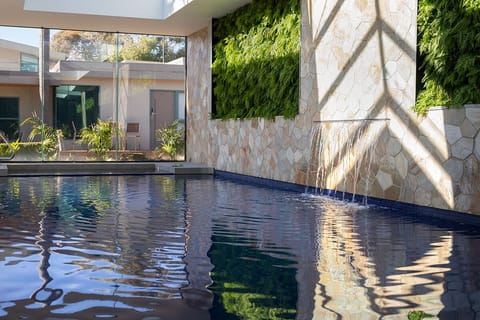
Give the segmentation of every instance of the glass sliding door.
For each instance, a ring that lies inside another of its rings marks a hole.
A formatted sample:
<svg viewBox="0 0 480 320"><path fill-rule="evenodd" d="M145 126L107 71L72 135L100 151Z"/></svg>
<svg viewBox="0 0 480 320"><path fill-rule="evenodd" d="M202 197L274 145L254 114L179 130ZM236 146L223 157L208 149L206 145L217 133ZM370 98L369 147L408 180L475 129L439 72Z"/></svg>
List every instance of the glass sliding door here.
<svg viewBox="0 0 480 320"><path fill-rule="evenodd" d="M114 124L115 104L115 92L113 83L115 73L116 41L116 35L112 33L72 30L50 30L50 56L54 55L61 58L50 66L48 75L51 80L51 84L54 89L53 118L54 129L61 134L62 145L56 160L65 161L106 161L116 160L115 135L119 133Z"/></svg>
<svg viewBox="0 0 480 320"><path fill-rule="evenodd" d="M177 107L177 92L184 92L184 39L180 38L152 35L142 35L120 34L122 45L119 54L121 62L119 64L119 104L118 108L120 124L126 128L123 146L124 150L122 154L127 158L147 160L183 160L183 143L173 144L173 140L180 135L183 142L184 136L180 129L162 132L168 134L168 139L161 139L162 133L157 131L170 126L175 126L179 113L175 111ZM161 148L167 144L168 148ZM158 125L160 120L163 125ZM182 107L184 113L184 103Z"/></svg>
<svg viewBox="0 0 480 320"><path fill-rule="evenodd" d="M158 138L157 131L173 124L179 129L170 134L178 134L184 119L184 64L185 40L181 37L69 30L0 27L0 130L6 134L10 142L14 142L18 152L13 160L30 161L48 160L61 161L147 161L172 159L171 154L165 152L162 147L166 142ZM154 113L166 112L152 105L152 92L173 92L173 102L161 101L161 105L173 108L172 115L162 127L152 120ZM182 160L181 155L174 160Z"/></svg>
<svg viewBox="0 0 480 320"><path fill-rule="evenodd" d="M175 159L169 153L168 147L166 148L162 145L163 139L167 140L169 138L164 135L170 131L172 136L185 130L185 95L183 91L169 90L152 90L150 95L151 115L151 137L150 141L151 145L151 149L155 151L156 156L161 159L167 160L184 160L184 147L181 145L175 155Z"/></svg>
<svg viewBox="0 0 480 320"><path fill-rule="evenodd" d="M34 115L41 116L39 85L39 51L41 30L32 28L0 27L0 129L4 134L8 143L16 149L16 155L12 160L42 160L41 146L42 136L42 130L37 130L42 126L37 126L31 121L25 121ZM0 158L4 157L3 151L10 150L4 140L0 140Z"/></svg>

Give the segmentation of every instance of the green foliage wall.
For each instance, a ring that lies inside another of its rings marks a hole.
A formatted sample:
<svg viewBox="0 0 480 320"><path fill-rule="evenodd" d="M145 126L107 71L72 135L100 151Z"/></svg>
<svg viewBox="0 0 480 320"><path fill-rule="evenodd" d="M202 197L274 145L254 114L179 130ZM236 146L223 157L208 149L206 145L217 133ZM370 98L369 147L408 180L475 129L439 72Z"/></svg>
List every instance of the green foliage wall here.
<svg viewBox="0 0 480 320"><path fill-rule="evenodd" d="M262 117L271 118L281 115L291 119L298 113L299 95L300 25L300 0L254 0L253 2L226 16L213 22L213 87L214 107L212 118L243 118Z"/></svg>
<svg viewBox="0 0 480 320"><path fill-rule="evenodd" d="M425 113L431 106L458 106L473 103L480 103L480 0L419 0L418 27L419 36L418 41L421 66L420 72L423 73L422 86L417 98L415 109L420 113Z"/></svg>

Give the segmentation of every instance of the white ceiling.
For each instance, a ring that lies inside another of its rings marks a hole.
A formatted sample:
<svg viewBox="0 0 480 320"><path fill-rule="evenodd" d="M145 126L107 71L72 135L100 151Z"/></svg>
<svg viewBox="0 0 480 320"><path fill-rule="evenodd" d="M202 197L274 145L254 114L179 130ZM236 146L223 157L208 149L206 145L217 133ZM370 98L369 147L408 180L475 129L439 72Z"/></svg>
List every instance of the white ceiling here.
<svg viewBox="0 0 480 320"><path fill-rule="evenodd" d="M220 17L252 1L250 0L104 0L0 0L0 25L28 27L40 27L56 29L69 29L101 31L175 35L187 36L207 26L212 17Z"/></svg>

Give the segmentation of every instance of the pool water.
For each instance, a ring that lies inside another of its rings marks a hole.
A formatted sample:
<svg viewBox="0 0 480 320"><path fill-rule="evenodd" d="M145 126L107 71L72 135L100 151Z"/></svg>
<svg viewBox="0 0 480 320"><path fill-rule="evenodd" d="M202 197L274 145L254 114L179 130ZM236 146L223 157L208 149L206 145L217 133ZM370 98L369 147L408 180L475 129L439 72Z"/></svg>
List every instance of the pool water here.
<svg viewBox="0 0 480 320"><path fill-rule="evenodd" d="M480 232L475 228L438 220L417 218L401 212L343 202L329 198L272 189L211 177L146 176L23 177L0 178L0 319L351 319L407 319L408 311L421 310L441 319L480 319Z"/></svg>

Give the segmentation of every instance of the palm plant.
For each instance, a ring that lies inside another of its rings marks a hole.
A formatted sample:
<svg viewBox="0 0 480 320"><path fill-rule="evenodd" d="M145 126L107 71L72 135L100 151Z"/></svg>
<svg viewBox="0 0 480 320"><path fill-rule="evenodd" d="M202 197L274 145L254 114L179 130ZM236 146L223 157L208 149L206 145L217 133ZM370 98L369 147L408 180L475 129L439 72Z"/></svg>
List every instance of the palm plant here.
<svg viewBox="0 0 480 320"><path fill-rule="evenodd" d="M177 119L169 125L164 128L156 130L156 139L160 144L161 151L162 151L169 156L171 160L175 160L178 154L182 153L184 150L184 146L185 142L184 137L184 125Z"/></svg>
<svg viewBox="0 0 480 320"><path fill-rule="evenodd" d="M97 157L101 158L105 158L108 151L111 150L112 142L112 138L114 131L113 127L111 123L106 121L102 121L101 119L97 119L97 122L93 124L86 128L82 129L80 142L87 144L89 151L93 151Z"/></svg>
<svg viewBox="0 0 480 320"><path fill-rule="evenodd" d="M55 158L59 150L59 140L62 136L61 135L61 131L56 130L52 127L48 125L38 116L36 112L33 112L31 117L26 118L20 125L31 125L31 130L28 136L28 140L31 141L40 140L40 151L42 155L51 158Z"/></svg>

